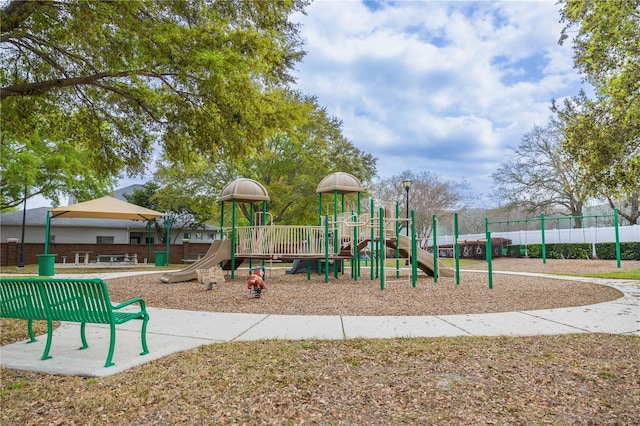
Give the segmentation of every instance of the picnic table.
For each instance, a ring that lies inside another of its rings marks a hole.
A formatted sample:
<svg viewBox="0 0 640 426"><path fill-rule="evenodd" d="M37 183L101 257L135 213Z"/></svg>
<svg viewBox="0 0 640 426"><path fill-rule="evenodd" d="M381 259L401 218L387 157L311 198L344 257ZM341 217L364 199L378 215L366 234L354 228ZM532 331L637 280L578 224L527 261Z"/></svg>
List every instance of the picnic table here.
<svg viewBox="0 0 640 426"><path fill-rule="evenodd" d="M127 253L123 254L110 254L96 255L96 259L98 263L105 262L111 262L109 263L116 262L137 263L137 253L131 254L133 255Z"/></svg>
<svg viewBox="0 0 640 426"><path fill-rule="evenodd" d="M76 251L71 251L71 253L75 255L75 264L78 265L80 264L80 256L81 256L85 257L83 262L85 265L89 264L89 258L93 251L83 250L80 250Z"/></svg>

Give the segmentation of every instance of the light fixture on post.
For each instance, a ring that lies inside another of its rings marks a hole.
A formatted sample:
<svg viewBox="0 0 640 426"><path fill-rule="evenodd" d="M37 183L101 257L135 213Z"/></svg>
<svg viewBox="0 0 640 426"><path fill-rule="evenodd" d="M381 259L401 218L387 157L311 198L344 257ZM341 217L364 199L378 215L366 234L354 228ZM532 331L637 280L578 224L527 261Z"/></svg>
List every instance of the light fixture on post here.
<svg viewBox="0 0 640 426"><path fill-rule="evenodd" d="M406 193L406 220L407 232L407 236L409 236L409 190L412 184L412 182L410 179L406 179L403 181L403 185Z"/></svg>

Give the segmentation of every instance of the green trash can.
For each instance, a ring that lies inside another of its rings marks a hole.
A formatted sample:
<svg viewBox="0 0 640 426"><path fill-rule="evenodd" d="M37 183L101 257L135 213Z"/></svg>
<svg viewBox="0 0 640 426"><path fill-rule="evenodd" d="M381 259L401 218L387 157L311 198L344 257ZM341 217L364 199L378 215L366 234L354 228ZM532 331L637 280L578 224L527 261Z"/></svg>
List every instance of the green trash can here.
<svg viewBox="0 0 640 426"><path fill-rule="evenodd" d="M55 275L55 258L58 254L37 254L38 262L38 272L39 276L45 276L49 277Z"/></svg>
<svg viewBox="0 0 640 426"><path fill-rule="evenodd" d="M156 251L155 254L155 266L165 266L166 264L166 252L162 251Z"/></svg>

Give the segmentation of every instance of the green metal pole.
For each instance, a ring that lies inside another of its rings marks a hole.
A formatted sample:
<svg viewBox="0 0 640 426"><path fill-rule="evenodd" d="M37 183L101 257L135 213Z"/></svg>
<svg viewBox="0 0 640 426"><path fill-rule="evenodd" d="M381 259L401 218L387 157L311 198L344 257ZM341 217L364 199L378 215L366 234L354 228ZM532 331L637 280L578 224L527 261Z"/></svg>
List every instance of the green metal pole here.
<svg viewBox="0 0 640 426"><path fill-rule="evenodd" d="M488 275L489 289L493 289L492 270L492 260L490 248L491 234L489 228L489 222L488 218L485 218L486 241L486 258L488 265Z"/></svg>
<svg viewBox="0 0 640 426"><path fill-rule="evenodd" d="M415 288L417 284L417 241L415 229L415 211L411 209L411 236L412 234L411 242L412 246L411 253L412 251L411 262L411 277L412 287Z"/></svg>
<svg viewBox="0 0 640 426"><path fill-rule="evenodd" d="M169 264L170 247L171 221L170 217L167 217L167 226L166 245L166 249L165 266L168 266Z"/></svg>
<svg viewBox="0 0 640 426"><path fill-rule="evenodd" d="M47 210L46 219L46 230L45 234L46 234L44 249L44 255L49 254L50 234L50 230L51 212Z"/></svg>
<svg viewBox="0 0 640 426"><path fill-rule="evenodd" d="M619 227L619 222L618 209L614 208L614 218L615 240L616 254L617 264L617 268L621 268L621 252L620 248Z"/></svg>
<svg viewBox="0 0 640 426"><path fill-rule="evenodd" d="M434 283L438 283L438 256L437 233L437 221L435 213L432 217L433 240L433 265L434 279Z"/></svg>
<svg viewBox="0 0 640 426"><path fill-rule="evenodd" d="M267 201L263 201L262 210L262 224L261 224L264 228L263 227L265 235L267 231L266 227L267 223L267 215L266 217L267 209ZM263 259L262 262L263 271L264 271L266 266L265 259Z"/></svg>
<svg viewBox="0 0 640 426"><path fill-rule="evenodd" d="M354 225L353 230L353 244L352 248L353 252L352 262L351 260L352 269L351 271L352 279L357 281L358 277L358 270L357 266L359 263L358 236L358 227ZM357 221L357 217L352 210L352 219L355 223Z"/></svg>
<svg viewBox="0 0 640 426"><path fill-rule="evenodd" d="M459 235L458 216L457 211L454 215L454 239L455 237L454 246L455 272L455 276L456 284L460 284L460 280L459 249L458 239Z"/></svg>
<svg viewBox="0 0 640 426"><path fill-rule="evenodd" d="M541 228L542 228L541 232L542 254L543 264L546 264L546 254L545 233L545 217L544 213L541 213Z"/></svg>
<svg viewBox="0 0 640 426"><path fill-rule="evenodd" d="M400 213L399 204L400 203L396 202L395 217L396 217L395 226L395 235L396 241L399 241L400 235L400 223L398 219ZM396 269L396 278L399 278L400 274L400 263L399 259L400 253L400 247L399 249L400 243L396 244L395 252L396 262L395 261ZM409 225L407 222L407 232L409 232Z"/></svg>
<svg viewBox="0 0 640 426"><path fill-rule="evenodd" d="M370 258L371 262L370 269L370 280L375 280L375 275L374 271L377 271L376 260L378 255L374 256L373 254L375 246L375 231L374 226L375 222L374 220L375 216L374 205L374 201L371 197L370 204L370 222L372 225L370 228L370 244L371 248L370 253Z"/></svg>
<svg viewBox="0 0 640 426"><path fill-rule="evenodd" d="M266 217L267 211L267 201L263 201L262 208L262 222L260 225L266 226L267 224L267 215Z"/></svg>
<svg viewBox="0 0 640 426"><path fill-rule="evenodd" d="M311 243L311 236L313 231L312 230L310 226L307 232L307 239L306 252L309 253L312 246ZM311 277L311 260L307 258L305 261L306 265L307 279L309 281Z"/></svg>
<svg viewBox="0 0 640 426"><path fill-rule="evenodd" d="M232 202L232 220L231 243L231 279L233 280L235 276L235 268L236 262L235 255L236 233L236 202L235 198Z"/></svg>
<svg viewBox="0 0 640 426"><path fill-rule="evenodd" d="M150 262L151 260L151 221L147 221L147 247L148 249L147 262Z"/></svg>
<svg viewBox="0 0 640 426"><path fill-rule="evenodd" d="M337 190L334 190L334 233L333 237L334 247L334 253L339 253L339 237L338 233L337 214L338 195ZM334 261L334 278L338 278L338 270L337 266Z"/></svg>
<svg viewBox="0 0 640 426"><path fill-rule="evenodd" d="M379 241L379 250L378 248L380 271L380 289L384 290L385 286L384 265L385 261L384 227L384 219L383 221L384 213L384 209L380 207L379 212L380 221L379 219L379 230L380 234Z"/></svg>
<svg viewBox="0 0 640 426"><path fill-rule="evenodd" d="M360 223L361 213L361 194L359 191L357 194L357 216L356 221ZM360 250L358 249L357 266L357 277L360 277L361 273L361 261ZM357 226L358 230L358 239L359 237L360 231L359 226ZM357 248L359 247L358 241L359 240L356 240Z"/></svg>
<svg viewBox="0 0 640 426"><path fill-rule="evenodd" d="M334 265L335 275L337 279L338 272L340 272L344 276L345 270L344 272L344 267L346 262L342 259L339 260L338 259L336 265ZM341 194L341 212L344 216L345 210L345 194ZM340 266L341 271L337 271L339 270L336 266L338 263ZM339 249L341 252L342 248L341 244L339 244L339 245ZM348 233L343 237L345 238L349 236Z"/></svg>
<svg viewBox="0 0 640 426"><path fill-rule="evenodd" d="M318 226L322 226L322 193L318 193ZM320 258L315 260L317 268L318 274L318 276L321 272L321 262ZM308 268L307 266L308 274L310 277L310 272L309 261L308 263Z"/></svg>
<svg viewBox="0 0 640 426"><path fill-rule="evenodd" d="M328 283L329 277L329 270L328 272L329 266L329 230L328 215L325 215L325 283Z"/></svg>
<svg viewBox="0 0 640 426"><path fill-rule="evenodd" d="M254 227L255 222L254 219L254 205L252 201L250 204L250 217L249 224L251 228L249 243L250 245L250 253L253 253L253 249L252 244L253 240L253 236L252 234L257 231ZM252 267L252 263L253 259L250 258L249 261L249 265L250 271Z"/></svg>

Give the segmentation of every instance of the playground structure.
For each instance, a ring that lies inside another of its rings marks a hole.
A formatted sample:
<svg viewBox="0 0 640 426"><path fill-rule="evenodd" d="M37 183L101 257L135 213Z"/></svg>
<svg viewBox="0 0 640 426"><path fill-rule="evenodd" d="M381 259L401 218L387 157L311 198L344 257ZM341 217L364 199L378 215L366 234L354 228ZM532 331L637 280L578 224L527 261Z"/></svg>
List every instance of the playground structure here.
<svg viewBox="0 0 640 426"><path fill-rule="evenodd" d="M351 262L351 278L357 280L361 275L361 251L366 248L374 255L367 259L370 269L370 280L380 279L380 287L384 290L385 276L385 253L388 249L396 254L396 277L399 277L399 258L411 259L411 283L415 286L418 268L437 281L438 276L453 277L453 271L438 264L437 258L417 246L413 211L409 219L400 217L398 203L376 203L372 198L366 212L362 212L361 199L362 187L358 179L347 173L338 172L329 175L320 182L316 191L319 197L318 225L275 225L267 220L266 202L270 199L266 190L259 182L245 178L235 179L224 188L217 201L221 203L221 226L225 239L214 241L203 258L183 270L164 274L160 280L167 283L189 281L197 278L197 270L220 266L229 272L233 280L236 270L243 262L248 262L250 271L255 261L261 262L263 269L267 261L307 262L307 276L310 280L310 261L325 265L316 269L325 273L325 282L328 282L330 268L337 279L340 268L327 266ZM250 203L250 225L240 227L236 225L237 203ZM232 205L231 228L224 228L225 205L229 201ZM324 194L334 195L327 205L332 204L333 214L322 214ZM345 211L345 196L350 194L356 194L357 200L353 210ZM409 236L400 235L401 224L408 221ZM254 212L254 205L262 202L262 212Z"/></svg>

